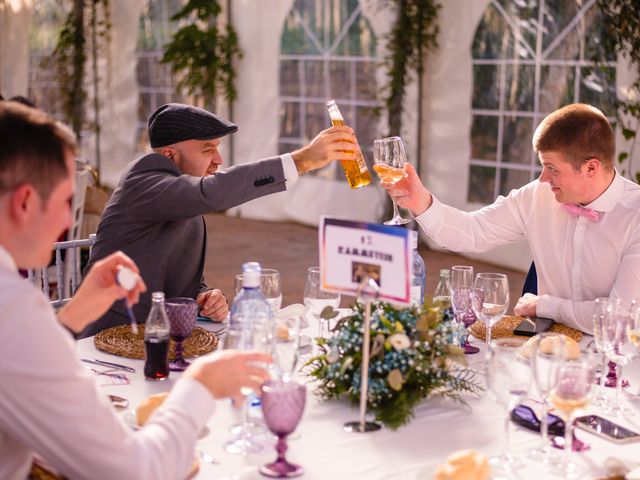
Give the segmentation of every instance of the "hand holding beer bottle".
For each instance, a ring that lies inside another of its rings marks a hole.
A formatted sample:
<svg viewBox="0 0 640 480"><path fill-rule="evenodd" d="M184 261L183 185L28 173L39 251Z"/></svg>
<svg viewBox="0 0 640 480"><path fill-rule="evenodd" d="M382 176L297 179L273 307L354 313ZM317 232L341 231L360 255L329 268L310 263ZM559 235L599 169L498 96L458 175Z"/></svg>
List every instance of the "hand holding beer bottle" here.
<svg viewBox="0 0 640 480"><path fill-rule="evenodd" d="M370 184L371 180L370 174L360 148L357 143L353 146L357 157L355 161L345 160L341 160L341 164L350 187L354 189ZM328 112L333 126L345 126L344 119L334 99L327 102Z"/></svg>

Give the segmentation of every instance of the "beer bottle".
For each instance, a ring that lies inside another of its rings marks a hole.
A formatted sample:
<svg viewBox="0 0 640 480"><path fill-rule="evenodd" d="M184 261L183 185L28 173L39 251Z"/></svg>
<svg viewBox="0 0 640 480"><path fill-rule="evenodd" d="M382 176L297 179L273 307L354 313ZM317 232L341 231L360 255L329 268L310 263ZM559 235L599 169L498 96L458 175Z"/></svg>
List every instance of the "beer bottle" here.
<svg viewBox="0 0 640 480"><path fill-rule="evenodd" d="M163 292L153 292L151 309L146 321L144 338L145 348L145 357L144 374L146 379L153 380L163 380L167 378L169 374L169 364L168 359L169 349L170 327L169 321L164 306L165 297Z"/></svg>
<svg viewBox="0 0 640 480"><path fill-rule="evenodd" d="M353 146L356 153L356 161L343 160L340 162L350 187L354 189L370 184L371 180L370 174L360 148L357 143ZM343 117L334 99L327 102L327 107L331 121L333 126L344 126L345 124Z"/></svg>

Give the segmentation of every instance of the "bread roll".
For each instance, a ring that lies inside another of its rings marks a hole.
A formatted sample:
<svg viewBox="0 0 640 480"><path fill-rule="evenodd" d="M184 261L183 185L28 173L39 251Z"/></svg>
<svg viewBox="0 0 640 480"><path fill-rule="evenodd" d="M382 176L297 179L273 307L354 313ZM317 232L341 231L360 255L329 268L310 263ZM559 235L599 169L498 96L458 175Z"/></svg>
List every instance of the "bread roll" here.
<svg viewBox="0 0 640 480"><path fill-rule="evenodd" d="M574 339L562 334L545 336L540 347L541 353L551 354L555 346L553 342L558 342L560 338L563 338L565 342L565 347L567 350L567 358L572 359L577 359L580 355L580 346ZM537 344L541 337L538 335L532 337L525 343L520 351L521 355L526 358L531 358L534 353Z"/></svg>
<svg viewBox="0 0 640 480"><path fill-rule="evenodd" d="M169 393L165 392L163 393L155 394L150 396L141 402L137 408L136 411L137 422L140 427L145 424L153 413L164 401L167 397Z"/></svg>
<svg viewBox="0 0 640 480"><path fill-rule="evenodd" d="M474 450L460 450L449 456L446 460L436 471L435 480L486 480L490 478L490 467L487 458Z"/></svg>

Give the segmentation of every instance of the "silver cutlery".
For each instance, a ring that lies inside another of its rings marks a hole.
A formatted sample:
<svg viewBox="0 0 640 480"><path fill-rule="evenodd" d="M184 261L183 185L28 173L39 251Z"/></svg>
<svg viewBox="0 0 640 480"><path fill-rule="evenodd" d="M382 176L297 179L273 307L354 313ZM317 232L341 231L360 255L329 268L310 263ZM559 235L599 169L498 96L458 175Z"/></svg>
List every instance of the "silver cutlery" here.
<svg viewBox="0 0 640 480"><path fill-rule="evenodd" d="M82 362L108 367L125 371L135 373L135 369L131 367L115 363L105 361L91 358L83 357L79 357Z"/></svg>

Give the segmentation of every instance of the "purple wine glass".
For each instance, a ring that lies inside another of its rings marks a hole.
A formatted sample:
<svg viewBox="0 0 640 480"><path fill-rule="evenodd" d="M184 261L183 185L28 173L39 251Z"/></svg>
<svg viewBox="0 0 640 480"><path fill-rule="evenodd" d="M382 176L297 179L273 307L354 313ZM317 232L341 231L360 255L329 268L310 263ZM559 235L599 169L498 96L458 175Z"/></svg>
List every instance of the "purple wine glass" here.
<svg viewBox="0 0 640 480"><path fill-rule="evenodd" d="M194 299L186 297L179 297L166 300L165 305L166 312L170 323L170 334L175 343L175 359L169 363L169 367L171 371L184 371L190 364L184 357L183 341L190 335L195 325L198 310L198 306Z"/></svg>
<svg viewBox="0 0 640 480"><path fill-rule="evenodd" d="M306 403L306 386L291 380L286 381L274 380L264 384L262 388L262 409L265 422L269 428L278 438L276 446L277 458L275 462L263 465L260 469L260 473L266 476L274 478L290 478L302 475L304 471L300 465L289 463L284 456L287 450L286 437L295 430L301 418Z"/></svg>
<svg viewBox="0 0 640 480"><path fill-rule="evenodd" d="M474 354L479 352L479 348L471 345L468 340L469 334L468 329L475 321L475 316L474 316L470 306L471 298L471 288L454 288L451 293L452 306L457 320L465 326L465 333L464 340L461 346L464 350L464 354Z"/></svg>

